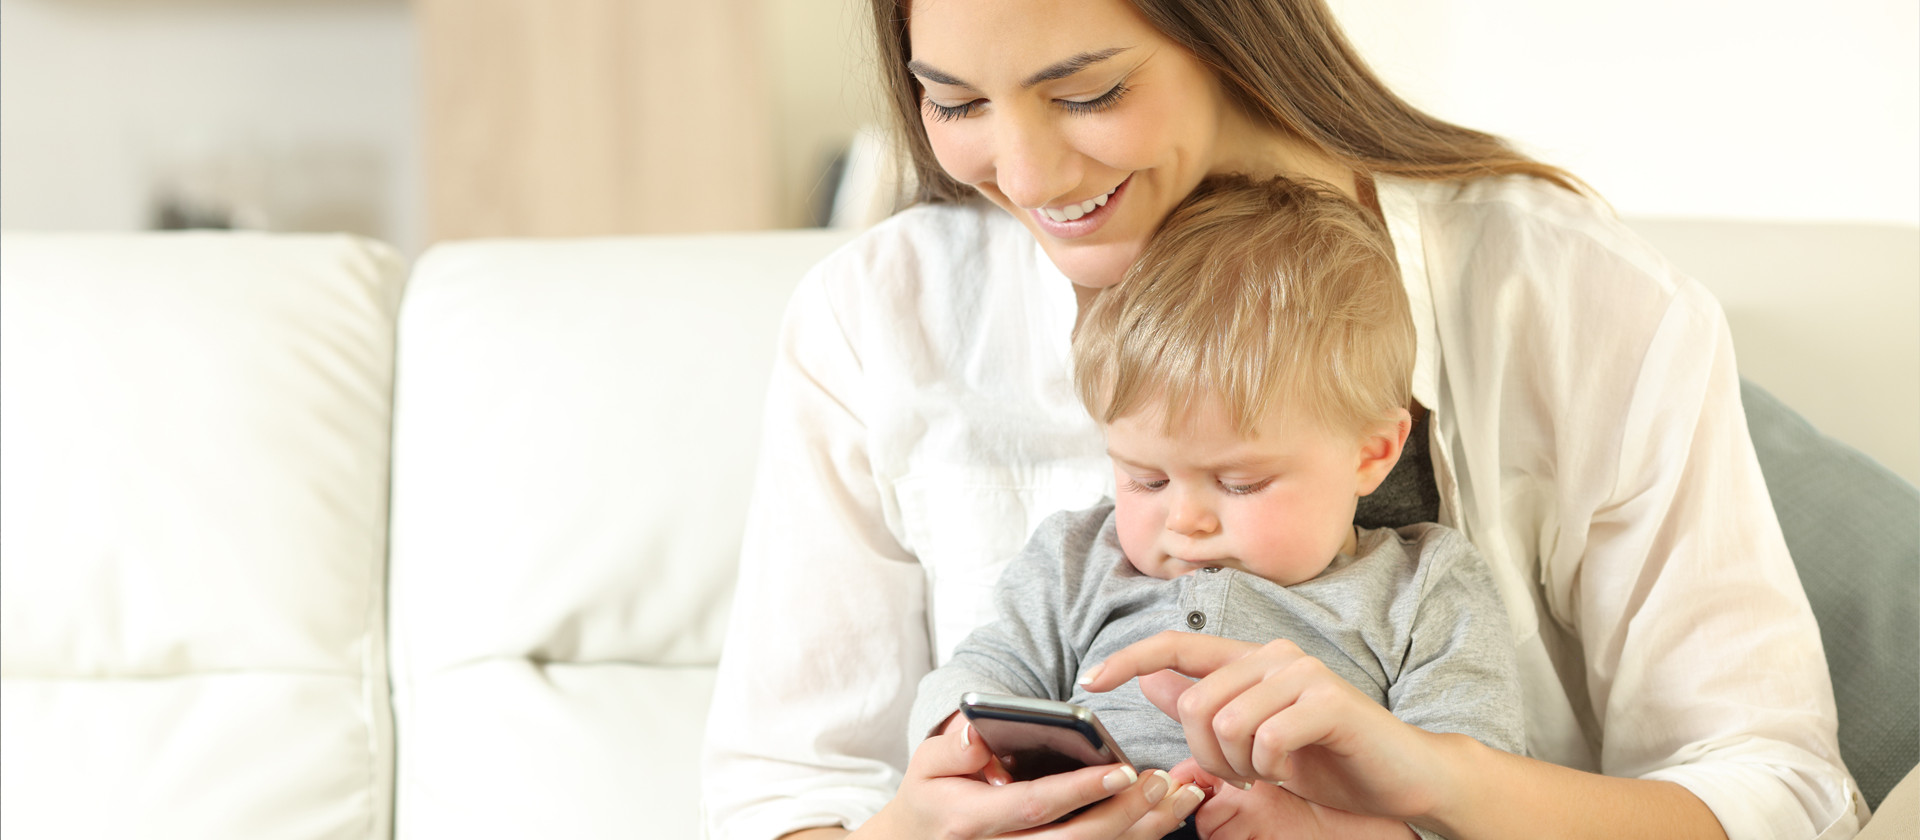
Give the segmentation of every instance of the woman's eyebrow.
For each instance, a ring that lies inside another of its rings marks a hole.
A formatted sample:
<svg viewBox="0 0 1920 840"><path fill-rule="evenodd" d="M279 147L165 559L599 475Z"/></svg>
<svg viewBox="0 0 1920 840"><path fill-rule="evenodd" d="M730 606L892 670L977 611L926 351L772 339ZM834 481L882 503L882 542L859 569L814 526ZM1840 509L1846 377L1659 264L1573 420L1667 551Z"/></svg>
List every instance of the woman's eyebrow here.
<svg viewBox="0 0 1920 840"><path fill-rule="evenodd" d="M1027 78L1022 84L1022 88L1030 88L1044 82L1068 77L1090 66L1106 60L1128 50L1130 48L1116 47L1102 50L1081 53L1050 66Z"/></svg>
<svg viewBox="0 0 1920 840"><path fill-rule="evenodd" d="M1022 88L1030 88L1047 81L1065 78L1093 65L1131 49L1127 47L1117 47L1080 53L1042 69L1022 82ZM973 89L972 85L923 61L916 59L908 62L908 68L913 74L933 83Z"/></svg>

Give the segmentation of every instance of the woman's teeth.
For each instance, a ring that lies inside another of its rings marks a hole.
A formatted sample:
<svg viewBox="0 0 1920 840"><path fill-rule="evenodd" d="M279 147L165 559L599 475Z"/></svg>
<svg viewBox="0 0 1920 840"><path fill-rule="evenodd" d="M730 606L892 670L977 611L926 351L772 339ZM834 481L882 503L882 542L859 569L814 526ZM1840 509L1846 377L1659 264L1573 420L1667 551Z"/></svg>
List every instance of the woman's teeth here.
<svg viewBox="0 0 1920 840"><path fill-rule="evenodd" d="M1065 222L1079 219L1097 208L1106 204L1113 191L1074 205L1069 205L1063 209L1047 208L1042 208L1042 212L1055 222Z"/></svg>

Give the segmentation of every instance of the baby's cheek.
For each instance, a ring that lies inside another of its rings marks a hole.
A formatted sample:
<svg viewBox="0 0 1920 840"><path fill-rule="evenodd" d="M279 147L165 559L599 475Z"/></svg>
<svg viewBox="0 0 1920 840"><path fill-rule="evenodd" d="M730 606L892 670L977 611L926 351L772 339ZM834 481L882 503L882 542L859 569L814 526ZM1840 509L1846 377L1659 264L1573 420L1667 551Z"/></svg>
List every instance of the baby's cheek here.
<svg viewBox="0 0 1920 840"><path fill-rule="evenodd" d="M1153 567L1154 548L1158 527L1146 505L1137 500L1122 499L1116 502L1116 528L1122 548L1128 560L1138 571L1151 576L1157 576Z"/></svg>

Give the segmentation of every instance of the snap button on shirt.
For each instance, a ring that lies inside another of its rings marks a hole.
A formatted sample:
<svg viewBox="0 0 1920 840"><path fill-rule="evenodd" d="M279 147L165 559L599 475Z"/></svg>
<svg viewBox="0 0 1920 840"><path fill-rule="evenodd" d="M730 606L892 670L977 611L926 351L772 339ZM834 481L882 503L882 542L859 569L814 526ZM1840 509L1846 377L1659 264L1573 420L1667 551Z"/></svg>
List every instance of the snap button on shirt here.
<svg viewBox="0 0 1920 840"><path fill-rule="evenodd" d="M1200 630L1206 625L1206 617L1201 611L1191 611L1186 617L1186 623L1188 627L1194 630Z"/></svg>

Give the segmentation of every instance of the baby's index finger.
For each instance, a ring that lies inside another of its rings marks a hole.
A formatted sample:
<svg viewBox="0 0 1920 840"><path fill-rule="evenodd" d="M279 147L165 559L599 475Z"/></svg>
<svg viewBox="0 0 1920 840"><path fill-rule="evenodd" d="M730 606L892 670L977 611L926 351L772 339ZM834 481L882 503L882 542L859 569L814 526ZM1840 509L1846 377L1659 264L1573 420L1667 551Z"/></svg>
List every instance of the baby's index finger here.
<svg viewBox="0 0 1920 840"><path fill-rule="evenodd" d="M1249 643L1208 635L1168 630L1131 644L1106 659L1087 668L1077 682L1091 692L1109 691L1139 676L1165 670L1172 670L1190 677L1202 678L1257 648Z"/></svg>

